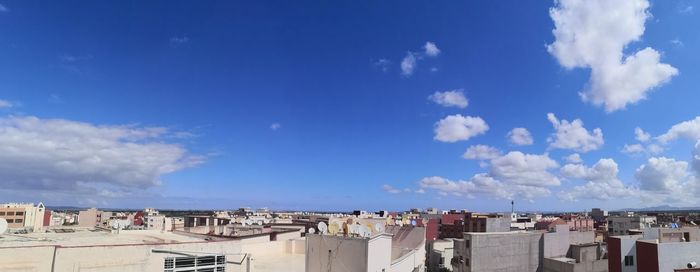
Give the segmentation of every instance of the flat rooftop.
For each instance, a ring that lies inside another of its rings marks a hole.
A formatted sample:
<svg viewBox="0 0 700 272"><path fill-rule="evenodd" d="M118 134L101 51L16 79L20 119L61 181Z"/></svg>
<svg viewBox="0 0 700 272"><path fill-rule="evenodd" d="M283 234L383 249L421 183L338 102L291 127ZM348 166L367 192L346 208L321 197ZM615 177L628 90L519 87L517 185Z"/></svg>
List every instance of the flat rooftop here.
<svg viewBox="0 0 700 272"><path fill-rule="evenodd" d="M56 246L69 247L88 246L111 245L155 244L183 243L190 242L203 242L208 241L201 237L185 235L169 232L162 232L158 230L124 230L119 233L114 233L99 231L76 230L76 232L58 233L51 232L47 233L11 234L6 234L0 235L0 248L38 246Z"/></svg>

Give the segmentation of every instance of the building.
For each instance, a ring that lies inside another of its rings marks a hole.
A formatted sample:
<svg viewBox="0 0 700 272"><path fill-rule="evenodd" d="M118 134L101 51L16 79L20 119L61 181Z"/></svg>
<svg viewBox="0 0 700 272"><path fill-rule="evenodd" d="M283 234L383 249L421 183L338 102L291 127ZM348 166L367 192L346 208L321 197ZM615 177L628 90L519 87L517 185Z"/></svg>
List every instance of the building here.
<svg viewBox="0 0 700 272"><path fill-rule="evenodd" d="M512 232L506 232L464 233L464 239L454 239L454 255L451 261L452 270L456 272L474 272L497 271L529 271L536 272L541 270L541 250L542 234L534 232L514 231Z"/></svg>
<svg viewBox="0 0 700 272"><path fill-rule="evenodd" d="M84 211L80 211L78 217L78 225L81 227L88 227L92 228L96 226L102 222L102 212L98 210L95 208L91 208L89 209Z"/></svg>
<svg viewBox="0 0 700 272"><path fill-rule="evenodd" d="M605 247L599 244L593 243L595 236L594 231L570 231L568 225L561 224L555 226L555 231L549 232L532 232L520 231L485 233L464 233L464 239L454 239L454 255L451 261L452 270L461 272L470 271L478 271L482 272L493 271L542 271L546 269L550 271L604 271L608 268L604 253ZM594 259L591 253L593 249L597 250ZM585 270L589 268L597 268L593 270ZM551 259L545 263L545 259Z"/></svg>
<svg viewBox="0 0 700 272"><path fill-rule="evenodd" d="M631 215L613 216L609 216L607 220L608 222L608 231L609 235L628 235L630 230L641 230L657 226L656 217L654 216L639 215L629 214Z"/></svg>
<svg viewBox="0 0 700 272"><path fill-rule="evenodd" d="M293 230L277 233L276 240L272 240L272 234L265 234L236 237L227 237L204 235L179 231L171 232L163 232L155 230L123 230L118 233L77 228L73 229L61 228L47 232L0 236L0 271L7 272L32 271L84 271L117 272L168 271L247 271L266 272L288 271L295 272L304 272L304 244L299 231Z"/></svg>
<svg viewBox="0 0 700 272"><path fill-rule="evenodd" d="M425 229L421 227L405 226L386 226L386 230L382 232L374 232L370 237L361 237L354 235L336 235L314 234L310 233L306 235L306 272L345 271L352 271L356 272L363 271L371 272L380 271L404 272L423 271L425 262Z"/></svg>
<svg viewBox="0 0 700 272"><path fill-rule="evenodd" d="M544 217L535 223L535 230L541 230L552 231L556 230L556 226L559 225L567 225L567 222L560 218L556 217Z"/></svg>
<svg viewBox="0 0 700 272"><path fill-rule="evenodd" d="M36 207L33 203L6 203L4 204L0 204L0 217L6 220L8 224L8 228L12 230L33 231L41 231L44 227L45 207L43 203L39 203Z"/></svg>
<svg viewBox="0 0 700 272"><path fill-rule="evenodd" d="M589 243L587 244L579 244L571 245L569 251L566 256L549 258L544 258L544 272L608 272L608 264L605 246L599 243Z"/></svg>
<svg viewBox="0 0 700 272"><path fill-rule="evenodd" d="M608 265L605 245L600 243L595 243L595 231L571 231L568 225L559 224L555 227L555 231L549 232L543 234L543 268L545 272L572 272L576 271L599 272L607 271Z"/></svg>
<svg viewBox="0 0 700 272"><path fill-rule="evenodd" d="M645 229L638 234L618 236L612 236L608 238L609 271L613 272L654 271L694 271L681 269L694 268L692 264L700 263L700 255L696 252L700 252L700 230L696 227L689 227L687 228L653 228Z"/></svg>
<svg viewBox="0 0 700 272"><path fill-rule="evenodd" d="M510 231L511 222L510 219L498 214L486 214L464 213L458 214L450 214L442 215L442 221L439 230L439 239L456 238L462 238L465 232L505 232Z"/></svg>
<svg viewBox="0 0 700 272"><path fill-rule="evenodd" d="M450 262L453 256L454 248L453 249L454 243L453 239L446 239L442 240L428 241L427 244L427 257L426 264L428 272L438 272L442 269L451 269Z"/></svg>
<svg viewBox="0 0 700 272"><path fill-rule="evenodd" d="M599 208L593 208L591 211L591 217L594 221L596 223L601 223L605 221L608 216L608 211L603 210Z"/></svg>

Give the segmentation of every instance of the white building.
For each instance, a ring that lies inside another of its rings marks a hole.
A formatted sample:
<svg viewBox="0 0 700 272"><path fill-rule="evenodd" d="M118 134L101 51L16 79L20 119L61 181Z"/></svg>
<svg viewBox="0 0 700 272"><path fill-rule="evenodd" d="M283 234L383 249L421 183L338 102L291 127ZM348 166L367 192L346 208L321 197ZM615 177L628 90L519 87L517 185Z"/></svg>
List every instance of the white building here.
<svg viewBox="0 0 700 272"><path fill-rule="evenodd" d="M394 272L402 272L423 271L425 261L425 229L421 227L405 226L387 226L387 232L375 234L368 238L336 235L306 234L306 272L345 271L362 271L373 272L377 271Z"/></svg>
<svg viewBox="0 0 700 272"><path fill-rule="evenodd" d="M653 227L657 224L655 216L637 215L633 215L613 216L609 216L607 220L608 220L608 233L611 235L627 235L629 230L641 230Z"/></svg>

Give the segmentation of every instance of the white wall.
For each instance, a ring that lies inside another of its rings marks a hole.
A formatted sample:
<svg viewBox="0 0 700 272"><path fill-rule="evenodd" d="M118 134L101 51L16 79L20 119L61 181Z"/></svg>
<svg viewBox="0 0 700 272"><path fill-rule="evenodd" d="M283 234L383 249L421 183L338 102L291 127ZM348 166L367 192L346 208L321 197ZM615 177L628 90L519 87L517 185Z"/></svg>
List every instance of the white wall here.
<svg viewBox="0 0 700 272"><path fill-rule="evenodd" d="M674 271L674 269L687 268L686 264L692 261L700 264L700 246L700 242L677 242L673 243L658 243L659 271Z"/></svg>
<svg viewBox="0 0 700 272"><path fill-rule="evenodd" d="M307 234L306 255L306 263L305 267L307 272L316 272L329 271L329 266L332 267L330 271L339 272L347 272L366 271L367 267L367 250L368 239L364 239L314 234Z"/></svg>
<svg viewBox="0 0 700 272"><path fill-rule="evenodd" d="M391 236L387 235L382 235L374 237L370 240L368 244L367 257L367 262L368 266L366 271L390 271L389 269L391 266L391 252L392 240Z"/></svg>

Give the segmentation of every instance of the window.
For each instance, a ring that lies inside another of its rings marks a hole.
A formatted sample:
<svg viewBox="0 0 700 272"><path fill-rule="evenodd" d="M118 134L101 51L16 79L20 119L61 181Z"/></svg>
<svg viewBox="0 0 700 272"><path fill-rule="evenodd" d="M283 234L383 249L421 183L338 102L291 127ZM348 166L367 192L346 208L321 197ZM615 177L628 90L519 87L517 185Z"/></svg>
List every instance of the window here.
<svg viewBox="0 0 700 272"><path fill-rule="evenodd" d="M24 215L24 212L16 212L15 214L16 216L20 216Z"/></svg>
<svg viewBox="0 0 700 272"><path fill-rule="evenodd" d="M0 216L5 216L6 213L4 212L0 212Z"/></svg>
<svg viewBox="0 0 700 272"><path fill-rule="evenodd" d="M14 219L6 219L7 223L14 223Z"/></svg>
<svg viewBox="0 0 700 272"><path fill-rule="evenodd" d="M15 219L15 223L23 223L23 219Z"/></svg>
<svg viewBox="0 0 700 272"><path fill-rule="evenodd" d="M465 258L464 261L464 262L466 266L470 266L470 259L469 258Z"/></svg>
<svg viewBox="0 0 700 272"><path fill-rule="evenodd" d="M197 272L209 272L207 271L225 272L226 261L224 255L210 255L208 256L182 257L168 257L164 259L164 272L182 272L186 271Z"/></svg>
<svg viewBox="0 0 700 272"><path fill-rule="evenodd" d="M15 212L7 212L7 216L14 216L15 214Z"/></svg>
<svg viewBox="0 0 700 272"><path fill-rule="evenodd" d="M634 256L625 256L625 259L624 260L625 266L634 266Z"/></svg>
<svg viewBox="0 0 700 272"><path fill-rule="evenodd" d="M470 240L465 240L465 244L466 248L470 248Z"/></svg>

